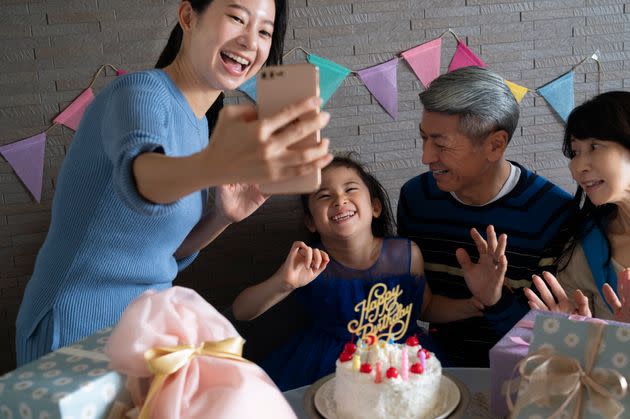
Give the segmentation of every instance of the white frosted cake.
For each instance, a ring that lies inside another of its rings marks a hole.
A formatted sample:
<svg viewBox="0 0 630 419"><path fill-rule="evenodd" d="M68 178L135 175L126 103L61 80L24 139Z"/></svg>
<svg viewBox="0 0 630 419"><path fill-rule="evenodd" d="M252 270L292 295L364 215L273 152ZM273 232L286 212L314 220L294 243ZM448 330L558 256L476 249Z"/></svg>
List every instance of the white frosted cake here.
<svg viewBox="0 0 630 419"><path fill-rule="evenodd" d="M434 354L421 347L416 337L410 337L405 344L386 343L382 341L370 346L362 345L346 344L342 353L336 363L336 372L334 394L337 418L342 419L357 419L361 418L386 419L416 419L425 417L436 406L442 373L441 363ZM403 359L405 352L407 359L406 363Z"/></svg>

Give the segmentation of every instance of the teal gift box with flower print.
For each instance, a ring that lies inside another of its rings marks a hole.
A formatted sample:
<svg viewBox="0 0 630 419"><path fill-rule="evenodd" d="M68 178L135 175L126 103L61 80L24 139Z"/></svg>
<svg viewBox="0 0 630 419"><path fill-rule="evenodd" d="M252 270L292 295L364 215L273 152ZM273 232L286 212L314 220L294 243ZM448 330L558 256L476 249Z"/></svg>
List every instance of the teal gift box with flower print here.
<svg viewBox="0 0 630 419"><path fill-rule="evenodd" d="M129 397L125 387L125 376L108 369L108 361L103 349L112 329L104 329L79 342L51 353L0 377L0 418L12 419L25 418L42 419L63 418L68 419L107 418L116 401L129 405Z"/></svg>
<svg viewBox="0 0 630 419"><path fill-rule="evenodd" d="M552 417L557 418L630 418L630 390L628 386L630 379L630 324L572 316L568 318L559 318L541 314L535 320L533 336L527 356L517 364L522 378L512 416L516 418L539 419Z"/></svg>

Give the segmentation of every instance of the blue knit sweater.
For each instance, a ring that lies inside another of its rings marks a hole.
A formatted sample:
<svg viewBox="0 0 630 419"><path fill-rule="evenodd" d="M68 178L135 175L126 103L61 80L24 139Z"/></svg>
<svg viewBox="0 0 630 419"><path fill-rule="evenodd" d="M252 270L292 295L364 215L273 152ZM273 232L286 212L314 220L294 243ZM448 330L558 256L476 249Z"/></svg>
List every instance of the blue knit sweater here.
<svg viewBox="0 0 630 419"><path fill-rule="evenodd" d="M398 233L415 241L423 253L426 277L433 293L455 298L469 298L471 294L463 278L463 272L455 256L456 249L462 247L476 261L478 253L470 234L470 229L474 227L484 236L487 225L493 224L497 234L506 233L508 237L506 253L508 264L506 282L511 291L505 287L501 300L494 306L486 310L484 316L446 324L432 325L434 336L453 364L464 367L487 366L489 349L529 310L522 288L530 286L532 274L540 274L543 269L554 271L554 258L558 256L562 248L560 243L552 245L552 239L569 216L575 211L570 195L540 176L515 163L521 169L521 175L515 188L505 196L482 207L465 205L454 199L450 193L440 191L431 173L425 173L410 180L402 187L398 207Z"/></svg>
<svg viewBox="0 0 630 419"><path fill-rule="evenodd" d="M164 289L170 287L178 272L192 262L196 254L181 260L174 259L174 253L201 217L207 194L198 191L168 205L159 205L148 202L140 196L135 185L132 169L133 160L141 153L155 151L170 156L187 156L200 151L208 145L208 125L205 117L198 119L177 87L162 70L151 70L119 77L102 91L87 109L66 156L58 179L52 210L52 219L47 237L37 257L33 274L27 286L16 324L18 353L21 340L30 339L34 346L46 346L48 351L67 345L100 329L115 324L125 308L133 299L148 289ZM36 342L40 337L34 335L39 322L52 322L52 342Z"/></svg>

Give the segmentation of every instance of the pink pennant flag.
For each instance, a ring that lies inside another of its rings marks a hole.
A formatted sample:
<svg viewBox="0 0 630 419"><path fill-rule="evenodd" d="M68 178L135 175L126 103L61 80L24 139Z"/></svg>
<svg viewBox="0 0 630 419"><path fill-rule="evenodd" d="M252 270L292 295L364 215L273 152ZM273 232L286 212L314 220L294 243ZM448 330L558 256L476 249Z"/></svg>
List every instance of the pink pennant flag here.
<svg viewBox="0 0 630 419"><path fill-rule="evenodd" d="M120 69L116 69L116 76L119 76L127 74L127 71Z"/></svg>
<svg viewBox="0 0 630 419"><path fill-rule="evenodd" d="M94 99L94 95L91 88L87 88L67 107L59 114L55 118L53 122L64 125L76 131L78 127L85 110Z"/></svg>
<svg viewBox="0 0 630 419"><path fill-rule="evenodd" d="M44 158L46 133L44 132L34 136L6 145L0 147L0 153L8 162L13 168L17 175L28 189L38 203L41 199Z"/></svg>
<svg viewBox="0 0 630 419"><path fill-rule="evenodd" d="M453 71L459 68L470 66L476 66L484 68L486 67L486 64L473 52L468 48L465 44L458 40L457 47L448 68L448 72Z"/></svg>
<svg viewBox="0 0 630 419"><path fill-rule="evenodd" d="M441 49L442 39L438 38L413 48L402 53L403 58L405 59L426 89L432 81L439 76L440 72L441 58Z"/></svg>
<svg viewBox="0 0 630 419"><path fill-rule="evenodd" d="M397 72L396 71L399 58L395 58L386 62L357 72L359 77L374 96L383 107L390 115L393 119L397 119L398 105Z"/></svg>

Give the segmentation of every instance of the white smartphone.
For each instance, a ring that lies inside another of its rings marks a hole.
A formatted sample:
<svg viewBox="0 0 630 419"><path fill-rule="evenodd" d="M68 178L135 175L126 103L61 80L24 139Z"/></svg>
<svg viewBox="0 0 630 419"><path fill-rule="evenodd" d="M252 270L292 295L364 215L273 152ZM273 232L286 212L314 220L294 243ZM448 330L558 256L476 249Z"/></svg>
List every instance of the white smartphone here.
<svg viewBox="0 0 630 419"><path fill-rule="evenodd" d="M319 71L316 66L306 63L266 67L262 69L257 77L256 93L259 117L266 117L273 116L285 107L310 97L320 95L319 86ZM308 174L277 182L269 183L260 185L261 192L265 194L297 194L315 192L321 184L321 171L319 169ZM320 142L320 133L319 130L289 147L295 149L310 147Z"/></svg>

